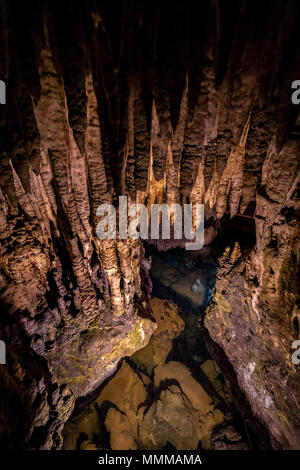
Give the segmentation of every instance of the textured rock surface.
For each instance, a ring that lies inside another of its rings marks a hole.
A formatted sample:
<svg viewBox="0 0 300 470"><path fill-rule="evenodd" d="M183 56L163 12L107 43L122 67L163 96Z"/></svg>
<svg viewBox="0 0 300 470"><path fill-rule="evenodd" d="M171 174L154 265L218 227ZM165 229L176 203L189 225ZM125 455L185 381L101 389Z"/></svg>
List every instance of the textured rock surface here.
<svg viewBox="0 0 300 470"><path fill-rule="evenodd" d="M279 244L275 254L269 238L261 252L257 247L245 260L235 256L234 249L223 257L224 269L221 264L213 298L209 306L205 319L205 324L213 340L220 345L233 365L236 372L239 385L249 401L253 412L269 428L274 447L299 448L299 418L300 414L299 403L300 394L299 379L299 368L291 361L291 345L298 333L295 329L293 321L297 296L297 286L294 278L296 269L287 270L286 266L293 261L293 244ZM285 238L289 232L286 223L281 237ZM291 234L295 229L294 220L292 223ZM285 295L283 285L288 291ZM280 226L276 229L280 234Z"/></svg>
<svg viewBox="0 0 300 470"><path fill-rule="evenodd" d="M174 361L166 362L167 353L171 350L173 341L184 327L176 305L165 300L153 298L150 303L157 323L157 328L148 345L133 355L129 363L124 361L121 367L88 408L76 415L76 413L66 425L63 432L64 449L76 449L84 437L86 445L91 440L99 448L111 448L116 450L137 449L163 449L170 445L179 450L217 447L235 440L244 448L249 448L230 423L232 419L228 409L221 411L218 399L209 395L204 388L192 375L191 371L182 363ZM220 372L213 360L203 362L203 372L222 398L231 398L228 389L219 379ZM214 431L217 435L212 439Z"/></svg>
<svg viewBox="0 0 300 470"><path fill-rule="evenodd" d="M222 425L218 429L214 431L211 437L212 445L213 450L249 450L248 446L242 441L241 437L231 425L226 424Z"/></svg>
<svg viewBox="0 0 300 470"><path fill-rule="evenodd" d="M296 273L298 259L296 215L300 205L296 194L299 171L299 107L291 104L291 82L300 78L300 52L297 40L300 22L297 2L240 0L229 10L225 1L143 3L139 1L81 2L74 9L74 2L42 2L1 2L1 26L0 77L7 83L7 105L0 107L0 250L1 337L8 345L8 365L0 370L7 410L16 406L30 411L11 434L1 438L4 446L57 447L61 445L60 432L73 407L75 395L85 395L114 369L118 356L115 351L103 351L108 361L103 368L99 364L101 346L113 337L113 344L125 342L120 357L142 346L147 339L141 333L129 346L124 336L140 327L137 312L147 312L146 296L150 289L142 245L136 241L99 241L95 234L97 205L103 202L116 202L118 194L128 194L131 202L204 202L206 214L215 225L227 215L239 217L239 223L254 217L256 229L256 247L247 259L236 263L217 281L215 302L206 319L206 325L213 338L224 350L235 369L253 410L268 428L280 447L299 447L299 412L296 416L299 373L290 361L290 344L299 334ZM154 326L150 320L143 319L148 338ZM13 417L4 412L3 422L12 423Z"/></svg>
<svg viewBox="0 0 300 470"><path fill-rule="evenodd" d="M165 301L154 297L151 301L151 307L153 316L157 323L157 327L146 347L141 349L134 354L133 353L132 359L138 367L145 369L146 372L151 373L154 367L164 364L172 348L173 340L181 333L184 328L184 322L180 316L176 305L171 302Z"/></svg>

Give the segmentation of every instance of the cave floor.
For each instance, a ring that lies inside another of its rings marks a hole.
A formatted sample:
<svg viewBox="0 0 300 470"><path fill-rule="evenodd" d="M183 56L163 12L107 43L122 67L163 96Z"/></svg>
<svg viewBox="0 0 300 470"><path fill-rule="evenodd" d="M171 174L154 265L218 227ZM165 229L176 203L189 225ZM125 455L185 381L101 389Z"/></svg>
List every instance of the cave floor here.
<svg viewBox="0 0 300 470"><path fill-rule="evenodd" d="M197 449L248 449L247 440L233 410L231 393L229 384L216 363L210 356L206 348L198 322L204 311L213 290L217 265L208 249L202 250L201 255L187 253L182 250L174 250L162 253L152 249L148 254L152 260L151 276L153 284L153 296L150 303L157 326L147 346L122 361L120 368L103 387L96 399L79 412L75 411L63 431L64 449L116 449L120 450L133 449L176 449L180 450Z"/></svg>

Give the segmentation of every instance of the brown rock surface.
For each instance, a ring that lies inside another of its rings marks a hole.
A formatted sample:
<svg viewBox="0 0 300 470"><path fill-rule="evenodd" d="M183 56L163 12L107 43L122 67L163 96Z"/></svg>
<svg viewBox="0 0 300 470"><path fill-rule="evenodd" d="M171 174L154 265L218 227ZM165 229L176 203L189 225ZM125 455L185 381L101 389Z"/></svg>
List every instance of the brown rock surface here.
<svg viewBox="0 0 300 470"><path fill-rule="evenodd" d="M7 84L7 104L0 107L0 289L1 311L0 339L7 343L7 365L0 370L2 412L1 448L61 448L61 430L73 410L75 398L91 392L115 370L118 360L144 346L155 328L151 319L137 315L148 310L147 299L151 289L141 241L98 240L95 232L98 221L95 210L102 201L117 204L118 195L127 194L132 202L204 202L206 216L213 220L207 238L211 238L230 215L233 228L250 220L255 224L255 245L250 254L239 256L238 249L219 269L214 299L204 322L213 340L221 346L233 367L253 411L270 431L274 447L299 448L299 369L291 361L291 342L299 336L299 292L296 273L299 262L299 195L299 107L291 103L291 82L300 78L299 11L297 0L270 2L242 0L228 9L227 2L205 0L201 2L161 2L155 7L147 2L89 2L55 1L15 2L1 1L1 27L0 76ZM156 245L165 248L182 244L173 240ZM13 409L23 410L21 419L16 424Z"/></svg>
<svg viewBox="0 0 300 470"><path fill-rule="evenodd" d="M165 362L174 340L183 326L177 307L173 303L153 297L151 304L157 327L147 346L133 355L130 362L124 361L120 369L102 390L96 399L88 408L72 418L65 427L62 437L66 438L65 449L75 440L74 449L78 444L80 436L85 436L87 442L94 439L94 445L99 440L103 442L106 432L109 432L109 447L116 450L137 449L162 449L171 444L178 450L197 449L200 444L202 448L209 449L213 445L220 446L221 437L216 437L217 444L211 441L212 433L223 424L229 423L231 418L229 413L225 414L218 408L219 402L208 394L200 383L194 379L189 368L177 361ZM220 373L211 359L202 365L208 373L207 377L213 386L224 394L228 392L225 385L221 387L217 377ZM231 427L241 446L247 447L233 427ZM143 370L149 375L144 375Z"/></svg>

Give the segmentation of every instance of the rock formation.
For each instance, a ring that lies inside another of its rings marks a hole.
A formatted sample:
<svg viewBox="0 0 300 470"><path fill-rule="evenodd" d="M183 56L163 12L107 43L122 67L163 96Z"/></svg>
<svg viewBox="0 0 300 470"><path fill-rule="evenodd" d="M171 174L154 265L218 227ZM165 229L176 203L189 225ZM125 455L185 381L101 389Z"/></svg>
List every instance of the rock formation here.
<svg viewBox="0 0 300 470"><path fill-rule="evenodd" d="M96 235L98 204L110 202L117 208L119 195L127 195L131 203L204 203L208 244L227 225L232 241L220 261L215 289L204 324L212 340L223 350L254 413L268 431L274 448L300 448L299 367L291 362L291 342L300 337L299 290L296 273L299 262L299 188L300 120L299 107L291 102L291 83L300 78L299 6L296 2L239 0L230 6L223 0L156 2L129 0L65 2L54 1L0 1L0 79L6 83L7 101L0 108L0 286L1 315L0 338L7 345L7 365L0 365L1 448L61 448L61 430L73 411L76 398L88 395L116 370L119 361L147 344L155 328L148 301L151 285L142 240L99 240ZM124 440L128 439L128 417L112 408L106 419L124 430ZM238 248L235 228L249 230L255 241L251 249ZM237 442L233 430L223 429L215 438L215 442ZM179 393L177 385L163 392L175 399ZM177 244L172 240L158 247L166 249Z"/></svg>
<svg viewBox="0 0 300 470"><path fill-rule="evenodd" d="M247 445L231 424L229 409L221 411L219 401L211 397L192 375L190 370L180 362L174 361L165 362L172 347L172 342L180 333L184 326L177 307L171 302L153 297L150 302L157 327L147 346L134 354L129 362L124 361L120 369L103 389L95 401L88 408L72 417L63 430L64 448L69 450L94 446L99 449L109 448L117 450L138 449L163 449L170 445L179 450L195 450L200 446L205 449L229 447L231 440L237 448L249 449ZM203 371L224 402L231 400L227 387L219 379L220 371L212 359L203 363ZM104 427L100 425L104 420ZM109 437L105 440L107 432Z"/></svg>

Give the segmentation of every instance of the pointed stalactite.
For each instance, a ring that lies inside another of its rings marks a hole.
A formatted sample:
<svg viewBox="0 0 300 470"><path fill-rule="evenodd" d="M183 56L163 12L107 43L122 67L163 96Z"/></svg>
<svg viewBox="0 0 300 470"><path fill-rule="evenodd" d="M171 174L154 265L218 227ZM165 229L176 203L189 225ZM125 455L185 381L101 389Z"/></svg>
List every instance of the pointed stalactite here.
<svg viewBox="0 0 300 470"><path fill-rule="evenodd" d="M97 208L99 204L104 203L111 202L111 196L108 190L107 180L104 162L103 159L100 122L98 112L98 105L93 83L91 72L87 70L86 77L87 109L87 125L85 137L85 155L89 181L90 185L90 196L92 211L92 217L95 217Z"/></svg>
<svg viewBox="0 0 300 470"><path fill-rule="evenodd" d="M174 164L173 156L171 148L171 143L170 141L168 148L166 166L165 164L166 179L165 190L166 196L165 194L166 202L170 205L176 203L178 204L180 200L179 185L180 180L179 167Z"/></svg>
<svg viewBox="0 0 300 470"><path fill-rule="evenodd" d="M230 217L233 217L237 212L242 192L243 182L243 174L245 150L247 139L250 123L251 112L249 115L238 144L235 149L232 149L228 158L226 166L219 183L216 209L218 218L221 218L224 214L229 202Z"/></svg>
<svg viewBox="0 0 300 470"><path fill-rule="evenodd" d="M135 142L134 133L134 110L135 92L133 84L131 84L128 105L128 129L127 156L125 174L126 172L126 177L125 181L126 191L129 195L134 202L136 196L135 175L135 161L134 140Z"/></svg>
<svg viewBox="0 0 300 470"><path fill-rule="evenodd" d="M79 215L72 186L70 164L70 149L69 132L66 108L65 109L66 102L62 83L57 74L54 64L48 36L46 18L44 21L45 45L41 52L40 75L42 94L40 99L34 108L36 118L41 137L41 148L44 152L48 153L56 182L59 195L62 204L70 220L72 226L78 234L82 242L87 242L87 235Z"/></svg>

